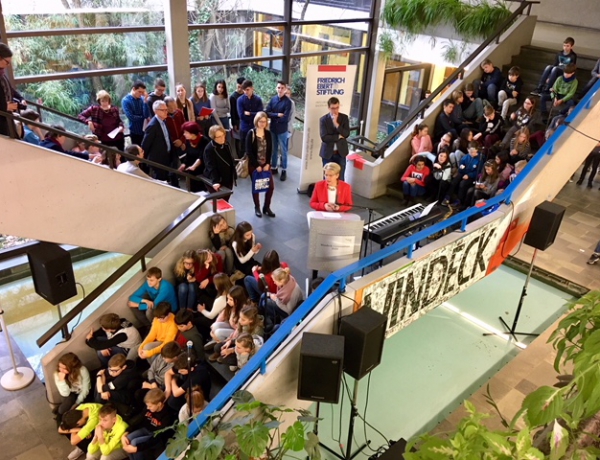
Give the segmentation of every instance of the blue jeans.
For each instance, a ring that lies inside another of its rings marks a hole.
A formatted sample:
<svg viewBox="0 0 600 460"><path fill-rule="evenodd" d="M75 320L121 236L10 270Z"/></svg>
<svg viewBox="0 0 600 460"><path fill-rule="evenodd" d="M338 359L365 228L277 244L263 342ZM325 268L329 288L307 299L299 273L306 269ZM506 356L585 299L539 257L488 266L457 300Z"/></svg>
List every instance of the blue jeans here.
<svg viewBox="0 0 600 460"><path fill-rule="evenodd" d="M131 433L126 436L130 441L132 445L136 447L140 444L146 442L152 438L153 438L153 433L146 428L142 428ZM128 455L130 460L144 460L145 458L144 452L137 452L135 453L129 453Z"/></svg>
<svg viewBox="0 0 600 460"><path fill-rule="evenodd" d="M488 100L493 106L497 105L498 87L494 84L490 84L486 87L482 86L482 81L477 79L474 83L475 89L475 94L480 98Z"/></svg>
<svg viewBox="0 0 600 460"><path fill-rule="evenodd" d="M423 186L416 184L410 184L404 180L403 185L403 193L405 197L415 197L424 195L426 190Z"/></svg>
<svg viewBox="0 0 600 460"><path fill-rule="evenodd" d="M281 150L281 167L283 170L287 169L288 147L289 138L288 137L288 131L280 134L272 133L272 142L273 140L272 153L271 164L272 168L277 168L278 164L279 150Z"/></svg>
<svg viewBox="0 0 600 460"><path fill-rule="evenodd" d="M540 89L545 87L548 89L552 88L553 85L557 78L563 75L563 69L557 66L556 67L552 65L547 65L539 81L538 86ZM546 84L546 79L548 81Z"/></svg>
<svg viewBox="0 0 600 460"><path fill-rule="evenodd" d="M244 284L249 296L250 300L255 301L253 302L258 302L262 293L259 287L259 283L254 276L246 276L244 279Z"/></svg>
<svg viewBox="0 0 600 460"><path fill-rule="evenodd" d="M187 283L182 283L177 286L178 303L181 309L190 309L195 311L197 304L197 289L194 283L189 283L185 282Z"/></svg>
<svg viewBox="0 0 600 460"><path fill-rule="evenodd" d="M266 324L279 324L281 321L289 316L286 312L277 306L276 302L275 302L269 298L264 293L258 308L262 310L261 313L265 316Z"/></svg>
<svg viewBox="0 0 600 460"><path fill-rule="evenodd" d="M548 102L554 103L550 93L543 93L540 99L540 111L542 115L547 116L548 114L548 110L547 106ZM568 112L569 108L575 105L575 101L576 100L572 99L564 103L557 108L558 112L563 115ZM561 99L565 96L561 95L557 95L557 99ZM555 110L554 113L555 115L557 113Z"/></svg>
<svg viewBox="0 0 600 460"><path fill-rule="evenodd" d="M344 180L344 175L346 167L346 157L345 157L336 152L332 155L332 157L328 159L322 158L323 166L326 164L331 162L336 163L341 167L340 175L339 176L339 180L345 181Z"/></svg>

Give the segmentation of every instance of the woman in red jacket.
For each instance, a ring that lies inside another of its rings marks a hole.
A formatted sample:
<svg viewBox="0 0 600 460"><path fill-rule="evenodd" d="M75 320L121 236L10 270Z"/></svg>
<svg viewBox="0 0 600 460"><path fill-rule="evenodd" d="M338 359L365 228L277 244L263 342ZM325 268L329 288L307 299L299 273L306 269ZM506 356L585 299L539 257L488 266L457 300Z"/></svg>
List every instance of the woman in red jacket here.
<svg viewBox="0 0 600 460"><path fill-rule="evenodd" d="M350 184L338 179L342 168L336 163L331 162L326 164L323 169L325 180L316 183L310 204L312 208L318 211L341 212L349 211L353 206L353 202L351 188Z"/></svg>
<svg viewBox="0 0 600 460"><path fill-rule="evenodd" d="M422 156L418 156L409 166L403 175L401 179L403 183L404 204L407 205L415 200L415 197L424 195L426 188L426 183L430 174L430 169L425 165L425 160Z"/></svg>

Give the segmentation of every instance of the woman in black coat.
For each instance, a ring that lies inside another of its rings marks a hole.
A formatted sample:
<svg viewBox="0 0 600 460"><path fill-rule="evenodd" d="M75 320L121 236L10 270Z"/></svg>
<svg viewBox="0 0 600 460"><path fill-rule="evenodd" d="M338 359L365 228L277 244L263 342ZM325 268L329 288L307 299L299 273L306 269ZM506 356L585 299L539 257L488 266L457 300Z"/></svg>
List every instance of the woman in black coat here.
<svg viewBox="0 0 600 460"><path fill-rule="evenodd" d="M260 201L259 196L261 192L253 192L253 199L255 207L255 215L260 218L263 213L269 217L275 217L275 214L271 211L270 206L274 190L274 183L273 178L270 172L271 167L272 145L272 137L270 132L267 128L268 124L268 117L266 113L262 111L257 113L254 119L254 126L256 127L248 132L245 140L246 144L246 151L248 155L248 170L254 186L256 183L255 172L265 176L260 178L263 180L269 179L268 189L265 193L265 200L263 209L261 214Z"/></svg>
<svg viewBox="0 0 600 460"><path fill-rule="evenodd" d="M181 148L181 152L179 158L182 163L178 170L197 176L203 175L205 167L203 157L204 151L209 142L201 133L201 128L199 124L193 121L182 124L183 134L186 140L185 144ZM196 192L203 191L206 189L203 182L192 180L190 184L190 192Z"/></svg>
<svg viewBox="0 0 600 460"><path fill-rule="evenodd" d="M230 148L226 141L226 130L220 126L216 125L210 128L209 132L209 136L212 140L207 146L203 154L205 168L204 175L213 183L212 188L217 191L224 187L232 189L237 180L235 165Z"/></svg>

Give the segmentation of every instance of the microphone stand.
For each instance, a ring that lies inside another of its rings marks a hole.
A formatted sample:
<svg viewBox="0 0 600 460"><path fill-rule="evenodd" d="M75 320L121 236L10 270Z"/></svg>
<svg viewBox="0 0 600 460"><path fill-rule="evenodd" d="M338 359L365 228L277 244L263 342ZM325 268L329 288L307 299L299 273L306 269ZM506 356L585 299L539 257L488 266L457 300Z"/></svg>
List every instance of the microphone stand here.
<svg viewBox="0 0 600 460"><path fill-rule="evenodd" d="M187 359L188 381L188 390L187 388L188 396L188 403L190 418L193 417L194 412L193 411L192 388L192 380L191 376L192 366L192 357L191 353L193 345L193 341L189 340L186 345L187 345Z"/></svg>
<svg viewBox="0 0 600 460"><path fill-rule="evenodd" d="M335 203L339 206L348 206L354 209L364 209L368 211L368 220L367 224L366 233L362 239L363 246L362 257L365 258L367 257L369 238L371 227L372 220L375 209L367 206L362 206L351 204ZM364 266L361 272L361 276L364 276L365 270Z"/></svg>

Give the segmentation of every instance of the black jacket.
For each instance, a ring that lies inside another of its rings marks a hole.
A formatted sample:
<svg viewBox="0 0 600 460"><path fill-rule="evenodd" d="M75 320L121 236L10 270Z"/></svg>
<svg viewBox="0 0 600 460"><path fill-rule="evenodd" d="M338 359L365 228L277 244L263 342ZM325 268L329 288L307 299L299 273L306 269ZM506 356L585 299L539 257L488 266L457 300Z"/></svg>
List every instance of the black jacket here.
<svg viewBox="0 0 600 460"><path fill-rule="evenodd" d="M245 150L248 155L249 165L253 170L260 166L258 162L258 142L256 134L254 129L248 131L245 141ZM272 138L271 134L269 130L265 129L266 151L266 164L270 164L272 155Z"/></svg>
<svg viewBox="0 0 600 460"><path fill-rule="evenodd" d="M237 176L235 168L235 164L228 144L217 145L214 141L211 141L206 148L203 155L205 168L204 175L214 184L219 184L224 187L232 189L235 181L237 180Z"/></svg>

